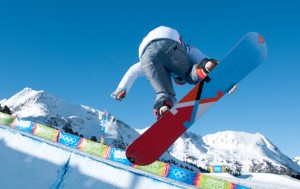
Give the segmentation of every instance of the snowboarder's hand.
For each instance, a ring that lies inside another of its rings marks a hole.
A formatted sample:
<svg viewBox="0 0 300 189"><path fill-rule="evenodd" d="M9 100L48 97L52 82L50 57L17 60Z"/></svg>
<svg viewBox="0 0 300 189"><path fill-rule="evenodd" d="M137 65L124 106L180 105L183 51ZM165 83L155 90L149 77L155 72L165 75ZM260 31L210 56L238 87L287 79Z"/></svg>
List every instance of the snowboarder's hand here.
<svg viewBox="0 0 300 189"><path fill-rule="evenodd" d="M118 88L116 91L111 94L111 97L115 99L120 101L124 99L126 95L126 90L121 88Z"/></svg>

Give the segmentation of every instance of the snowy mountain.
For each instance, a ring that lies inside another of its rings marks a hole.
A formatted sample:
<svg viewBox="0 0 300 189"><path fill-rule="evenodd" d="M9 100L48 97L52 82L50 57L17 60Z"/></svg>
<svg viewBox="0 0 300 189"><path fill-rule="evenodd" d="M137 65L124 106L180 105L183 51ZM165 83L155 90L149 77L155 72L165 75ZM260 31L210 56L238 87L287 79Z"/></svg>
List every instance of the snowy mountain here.
<svg viewBox="0 0 300 189"><path fill-rule="evenodd" d="M56 128L63 131L89 139L95 137L98 142L100 141L101 131L101 127L103 124L103 118L104 112L82 105L73 105L55 96L44 91L37 91L29 88L26 88L21 91L10 98L1 100L0 103L3 106L8 106L15 116ZM109 114L108 113L105 131L105 144L114 147L122 149L126 149L129 144L140 135L136 130L119 120ZM194 170L198 170L186 163L180 161L173 157L167 152L162 155L161 160L172 162L177 165L180 165Z"/></svg>
<svg viewBox="0 0 300 189"><path fill-rule="evenodd" d="M293 161L296 163L300 166L300 157L295 157L294 156Z"/></svg>
<svg viewBox="0 0 300 189"><path fill-rule="evenodd" d="M29 88L28 87L6 100L1 101L2 106L7 105L11 110L15 116L28 120L57 128L89 139L93 136L96 136L98 142L100 140L101 132L101 128L104 112L82 105L75 105L68 103L61 99L55 96L42 91L36 91ZM124 149L136 138L140 135L134 129L110 115L108 115L106 127L106 144Z"/></svg>
<svg viewBox="0 0 300 189"><path fill-rule="evenodd" d="M203 137L189 132L184 133L169 149L159 160L171 162L179 166L187 167L194 170L208 170L210 165L225 165L228 172L235 174L239 174L242 172L254 172L271 173L292 175L300 173L299 160L292 160L285 155L263 135L258 133L254 134L232 131L227 131L209 135ZM100 125L102 124L104 112L82 105L73 105L55 96L42 91L36 91L29 88L26 88L8 99L4 99L0 101L1 106L7 105L15 115L21 118L51 126L79 135L86 138L90 138L97 135L97 141L100 140L101 133ZM124 149L136 138L148 128L141 130L136 130L109 114L106 125L106 137L105 144Z"/></svg>
<svg viewBox="0 0 300 189"><path fill-rule="evenodd" d="M259 133L253 134L243 132L229 131L226 131L208 135L202 137L192 133L186 133L176 141L174 145L170 149L170 154L184 161L186 161L204 169L208 169L210 165L225 165L228 172L234 174L238 174L241 172L256 172L282 174L298 174L300 171L300 166L298 165L285 155L263 135Z"/></svg>

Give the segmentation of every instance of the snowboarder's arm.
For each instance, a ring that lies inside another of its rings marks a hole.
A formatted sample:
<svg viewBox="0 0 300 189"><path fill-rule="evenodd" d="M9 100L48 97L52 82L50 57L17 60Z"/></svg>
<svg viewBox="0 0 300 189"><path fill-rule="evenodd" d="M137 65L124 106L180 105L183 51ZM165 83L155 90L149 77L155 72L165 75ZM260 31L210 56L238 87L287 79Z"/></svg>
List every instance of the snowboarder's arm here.
<svg viewBox="0 0 300 189"><path fill-rule="evenodd" d="M118 86L118 88L120 88L124 89L128 92L131 88L137 78L140 77L145 76L144 72L142 71L141 64L139 61L138 63L137 63L130 67L126 73L123 77Z"/></svg>
<svg viewBox="0 0 300 189"><path fill-rule="evenodd" d="M145 75L141 68L141 63L139 62L129 68L125 75L123 77L118 86L116 91L110 96L118 100L122 100L129 91L137 78L140 77L145 76Z"/></svg>

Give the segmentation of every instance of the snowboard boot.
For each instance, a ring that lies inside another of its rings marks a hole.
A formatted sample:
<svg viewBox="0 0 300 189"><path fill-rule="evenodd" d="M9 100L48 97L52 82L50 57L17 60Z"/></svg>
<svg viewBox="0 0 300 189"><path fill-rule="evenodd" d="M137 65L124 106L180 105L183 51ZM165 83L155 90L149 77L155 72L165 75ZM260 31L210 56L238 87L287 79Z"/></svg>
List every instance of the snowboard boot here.
<svg viewBox="0 0 300 189"><path fill-rule="evenodd" d="M155 103L154 108L154 113L157 119L158 120L169 111L172 107L172 106L171 102L167 100L162 100L164 101L159 101Z"/></svg>
<svg viewBox="0 0 300 189"><path fill-rule="evenodd" d="M196 68L196 72L199 78L204 79L211 70L213 70L213 69L218 63L218 61L214 59L211 59L205 58L197 64Z"/></svg>

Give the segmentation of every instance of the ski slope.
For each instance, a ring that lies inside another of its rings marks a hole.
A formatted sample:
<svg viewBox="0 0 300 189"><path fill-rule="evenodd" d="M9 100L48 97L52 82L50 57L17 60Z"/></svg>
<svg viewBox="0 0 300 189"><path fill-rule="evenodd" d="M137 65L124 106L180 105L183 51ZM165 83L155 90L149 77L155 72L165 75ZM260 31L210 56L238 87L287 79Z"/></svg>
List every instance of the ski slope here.
<svg viewBox="0 0 300 189"><path fill-rule="evenodd" d="M0 158L0 183L1 189L18 188L23 188L40 189L47 188L51 189L86 188L90 189L97 188L115 189L117 188L140 189L151 189L155 188L159 189L180 188L196 188L195 186L189 185L164 177L157 176L150 173L114 162L109 160L67 147L67 146L47 140L0 124L0 149L1 153ZM252 188L300 189L300 181L286 176L260 173L249 173L238 178L226 173L221 174L205 174ZM209 186L205 188L213 188Z"/></svg>
<svg viewBox="0 0 300 189"><path fill-rule="evenodd" d="M300 181L285 175L279 175L264 173L251 173L243 175L239 177L235 177L227 173L212 173L208 175L212 176L229 181L253 188L254 189L300 189Z"/></svg>
<svg viewBox="0 0 300 189"><path fill-rule="evenodd" d="M151 189L155 188L174 189L192 187L166 178L157 177L146 172L103 159L99 157L75 150L69 149L62 145L31 136L25 133L14 130L6 126L0 125L0 149L1 153L0 158L0 185L1 189L20 188L40 189L47 188L52 189L85 188L94 189L104 188L109 189L126 188L141 189L139 188Z"/></svg>

